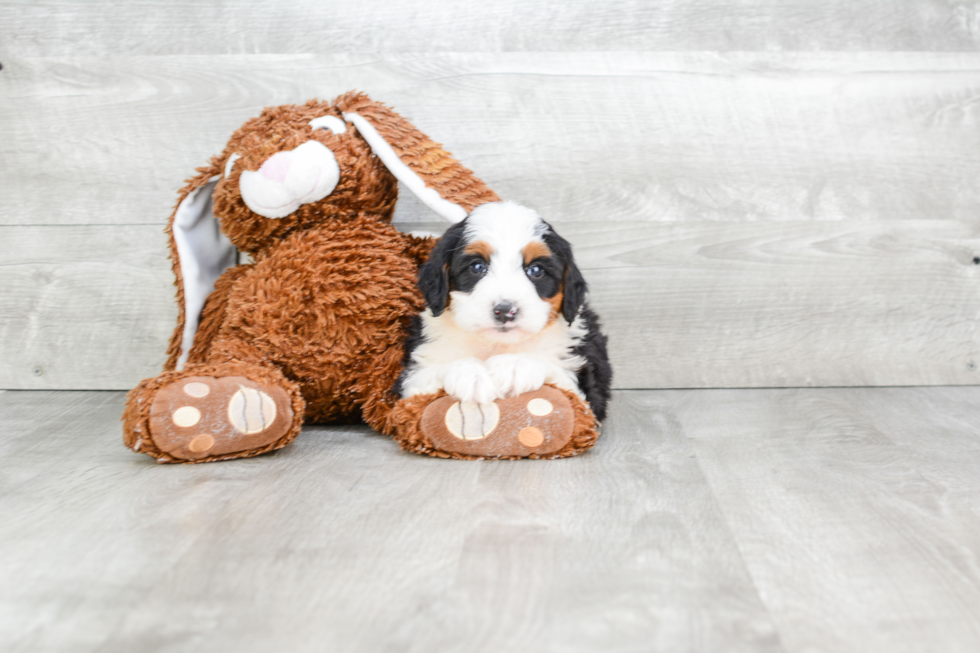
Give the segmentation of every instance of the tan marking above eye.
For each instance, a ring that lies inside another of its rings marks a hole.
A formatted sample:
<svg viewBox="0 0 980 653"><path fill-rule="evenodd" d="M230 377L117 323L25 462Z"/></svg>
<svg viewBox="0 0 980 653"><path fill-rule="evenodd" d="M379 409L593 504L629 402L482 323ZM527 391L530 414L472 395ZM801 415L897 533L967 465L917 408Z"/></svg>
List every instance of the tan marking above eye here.
<svg viewBox="0 0 980 653"><path fill-rule="evenodd" d="M551 298L547 300L551 307L553 315L557 317L561 313L562 307L563 297L563 293L564 292L560 291Z"/></svg>
<svg viewBox="0 0 980 653"><path fill-rule="evenodd" d="M489 260L494 252L494 250L490 244L485 241L474 241L466 246L464 250L464 254L477 254L483 256L484 259Z"/></svg>
<svg viewBox="0 0 980 653"><path fill-rule="evenodd" d="M523 259L526 266L536 259L541 258L546 258L552 256L551 250L542 242L535 241L527 244L522 250Z"/></svg>

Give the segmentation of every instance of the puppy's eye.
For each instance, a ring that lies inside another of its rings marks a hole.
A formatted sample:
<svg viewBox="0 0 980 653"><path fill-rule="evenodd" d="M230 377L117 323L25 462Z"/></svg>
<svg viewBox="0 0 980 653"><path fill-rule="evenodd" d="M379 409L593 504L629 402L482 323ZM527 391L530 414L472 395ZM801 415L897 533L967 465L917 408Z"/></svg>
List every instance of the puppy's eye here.
<svg viewBox="0 0 980 653"><path fill-rule="evenodd" d="M487 266L485 262L481 261L476 261L471 264L469 269L473 273L479 275L485 274L487 270Z"/></svg>
<svg viewBox="0 0 980 653"><path fill-rule="evenodd" d="M526 274L533 279L537 279L542 277L544 273L544 269L538 264L530 265L526 270Z"/></svg>

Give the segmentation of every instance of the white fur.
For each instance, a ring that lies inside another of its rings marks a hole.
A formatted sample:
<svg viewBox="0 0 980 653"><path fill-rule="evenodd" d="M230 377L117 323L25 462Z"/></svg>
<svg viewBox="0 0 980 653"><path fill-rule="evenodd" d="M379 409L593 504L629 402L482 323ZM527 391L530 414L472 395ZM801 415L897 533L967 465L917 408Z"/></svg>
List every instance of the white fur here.
<svg viewBox="0 0 980 653"><path fill-rule="evenodd" d="M243 171L238 182L242 198L250 210L266 218L278 219L288 216L303 204L319 201L331 193L339 182L340 170L333 152L319 141L311 140L290 151L281 151L268 158L257 171Z"/></svg>
<svg viewBox="0 0 980 653"><path fill-rule="evenodd" d="M462 358L454 361L446 366L442 385L448 393L460 398L482 404L488 403L499 397L499 392L487 368L481 360L476 358Z"/></svg>
<svg viewBox="0 0 980 653"><path fill-rule="evenodd" d="M423 341L412 353L412 364L402 389L404 397L437 392L440 388L462 400L482 403L535 390L547 382L581 395L575 374L585 362L570 352L587 333L583 321L577 317L570 326L560 315L553 319L551 303L540 298L525 272L522 250L529 242L540 241L547 228L534 210L509 202L482 205L470 215L465 234L467 242L484 241L493 248L488 273L469 293L454 291L448 307L438 318L428 309L421 316ZM494 320L492 310L500 301L508 301L520 308L517 318L504 333Z"/></svg>

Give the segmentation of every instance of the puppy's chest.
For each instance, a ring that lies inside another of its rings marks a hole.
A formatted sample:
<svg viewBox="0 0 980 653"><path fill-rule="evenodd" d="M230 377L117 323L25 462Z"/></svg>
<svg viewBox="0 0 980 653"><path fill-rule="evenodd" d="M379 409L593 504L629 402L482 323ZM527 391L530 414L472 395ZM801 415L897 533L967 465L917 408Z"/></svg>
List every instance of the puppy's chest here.
<svg viewBox="0 0 980 653"><path fill-rule="evenodd" d="M577 343L577 339L566 329L557 325L533 337L518 343L489 343L470 333L454 328L448 328L438 320L433 320L424 326L425 339L412 353L412 358L418 363L425 365L447 364L462 358L476 358L483 360L502 354L530 354L548 358L559 364L564 361L574 363L572 350Z"/></svg>

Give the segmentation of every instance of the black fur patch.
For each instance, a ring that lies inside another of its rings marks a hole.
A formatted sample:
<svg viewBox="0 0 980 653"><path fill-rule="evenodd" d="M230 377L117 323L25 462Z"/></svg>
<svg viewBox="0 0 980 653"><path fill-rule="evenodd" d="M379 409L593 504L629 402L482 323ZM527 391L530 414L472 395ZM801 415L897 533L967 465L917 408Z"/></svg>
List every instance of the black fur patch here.
<svg viewBox="0 0 980 653"><path fill-rule="evenodd" d="M412 368L412 355L417 348L427 341L423 334L421 315L413 315L411 319L405 343L405 347L402 365L402 371L390 392L397 397L401 398L404 385L407 375Z"/></svg>
<svg viewBox="0 0 980 653"><path fill-rule="evenodd" d="M475 253L463 253L461 249L454 254L449 265L449 290L469 293L484 276L489 268L489 262L482 255ZM478 273L473 271L473 264L484 263L484 272Z"/></svg>
<svg viewBox="0 0 980 653"><path fill-rule="evenodd" d="M455 253L465 247L464 235L467 219L450 227L438 241L427 260L420 268L418 286L428 306L436 317L441 315L448 305L449 293L452 288L450 280L450 269Z"/></svg>
<svg viewBox="0 0 980 653"><path fill-rule="evenodd" d="M583 358L586 362L577 374L577 381L580 389L585 395L597 419L601 422L605 419L608 402L611 396L612 371L607 352L607 338L600 330L601 326L597 315L585 305L580 314L585 323L587 334L573 350L574 354Z"/></svg>
<svg viewBox="0 0 980 653"><path fill-rule="evenodd" d="M534 259L525 265L525 271L535 264L542 268L543 274L538 279L528 275L529 279L535 287L538 296L544 299L549 299L553 297L560 291L565 271L564 263L555 256L547 256Z"/></svg>

